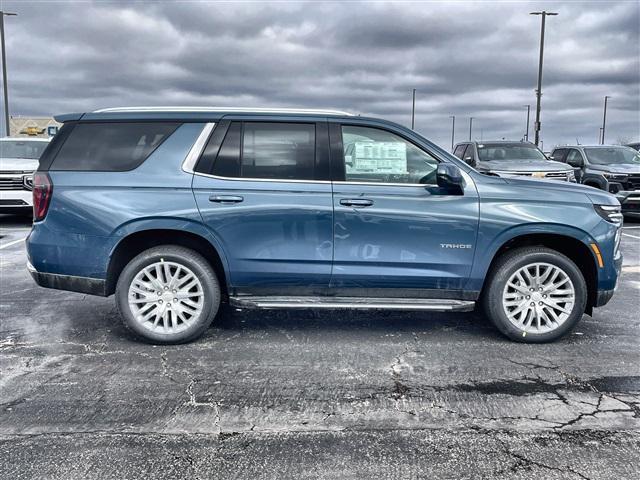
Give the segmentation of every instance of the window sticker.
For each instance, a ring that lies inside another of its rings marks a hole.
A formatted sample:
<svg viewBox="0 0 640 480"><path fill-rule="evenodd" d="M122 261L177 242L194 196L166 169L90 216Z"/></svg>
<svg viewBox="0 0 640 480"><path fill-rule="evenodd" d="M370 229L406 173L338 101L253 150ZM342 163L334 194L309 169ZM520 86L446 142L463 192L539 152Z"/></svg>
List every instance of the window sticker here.
<svg viewBox="0 0 640 480"><path fill-rule="evenodd" d="M356 174L372 173L393 174L404 174L408 173L407 165L406 144L403 142L355 142L353 151L353 155L345 155L346 167L346 172Z"/></svg>

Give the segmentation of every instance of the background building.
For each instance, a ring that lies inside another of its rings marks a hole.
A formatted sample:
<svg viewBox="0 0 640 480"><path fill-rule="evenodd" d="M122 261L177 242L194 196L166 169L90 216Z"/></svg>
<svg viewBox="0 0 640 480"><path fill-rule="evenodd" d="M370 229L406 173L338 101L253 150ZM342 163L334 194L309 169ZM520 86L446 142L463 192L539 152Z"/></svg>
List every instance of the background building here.
<svg viewBox="0 0 640 480"><path fill-rule="evenodd" d="M11 116L9 123L10 127L9 136L49 137L56 134L61 125L51 117L35 117Z"/></svg>

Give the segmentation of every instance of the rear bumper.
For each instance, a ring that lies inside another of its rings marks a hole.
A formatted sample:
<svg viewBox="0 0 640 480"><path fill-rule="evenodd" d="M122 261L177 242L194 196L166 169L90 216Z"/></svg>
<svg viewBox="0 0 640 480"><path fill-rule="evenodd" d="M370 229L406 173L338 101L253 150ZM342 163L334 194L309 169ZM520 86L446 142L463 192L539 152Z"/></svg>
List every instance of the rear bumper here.
<svg viewBox="0 0 640 480"><path fill-rule="evenodd" d="M107 296L106 291L106 281L102 279L56 274L39 272L28 262L27 268L32 277L40 287L83 293L100 296Z"/></svg>

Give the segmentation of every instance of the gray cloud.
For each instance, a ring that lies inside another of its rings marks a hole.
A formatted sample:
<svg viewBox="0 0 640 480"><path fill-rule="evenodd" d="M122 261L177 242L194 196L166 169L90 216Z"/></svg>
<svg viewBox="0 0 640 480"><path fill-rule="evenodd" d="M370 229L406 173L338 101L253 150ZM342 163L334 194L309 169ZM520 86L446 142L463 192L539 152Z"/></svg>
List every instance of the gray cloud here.
<svg viewBox="0 0 640 480"><path fill-rule="evenodd" d="M542 5L522 2L324 3L116 2L68 2L2 1L3 8L20 14L6 19L11 111L15 115L46 115L111 106L164 105L272 106L334 108L387 118L406 124L410 121L411 88L418 88L416 130L445 147L450 143L450 115L457 115L457 140L468 138L468 116L474 116L474 137L518 139L524 134L526 103L534 109L540 18L527 15ZM608 140L640 137L640 5L635 1L614 2L544 2L543 7L561 14L548 20L543 91L543 137L546 148L564 142L596 142L601 121L603 95L611 95L607 124Z"/></svg>

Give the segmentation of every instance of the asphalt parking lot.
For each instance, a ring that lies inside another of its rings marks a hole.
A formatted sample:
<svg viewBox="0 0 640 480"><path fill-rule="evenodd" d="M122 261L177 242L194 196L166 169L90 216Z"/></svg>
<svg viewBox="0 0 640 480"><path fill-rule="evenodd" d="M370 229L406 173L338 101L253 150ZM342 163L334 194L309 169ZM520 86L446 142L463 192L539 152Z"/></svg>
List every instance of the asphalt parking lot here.
<svg viewBox="0 0 640 480"><path fill-rule="evenodd" d="M24 237L28 234L28 222L15 217L0 218L0 478L260 478L589 478L640 478L640 223L626 224L623 239L624 271L619 290L609 305L584 318L572 335L552 345L520 345L504 340L480 315L330 311L237 311L227 308L202 340L185 346L157 347L136 342L121 325L112 300L37 288L25 269Z"/></svg>

